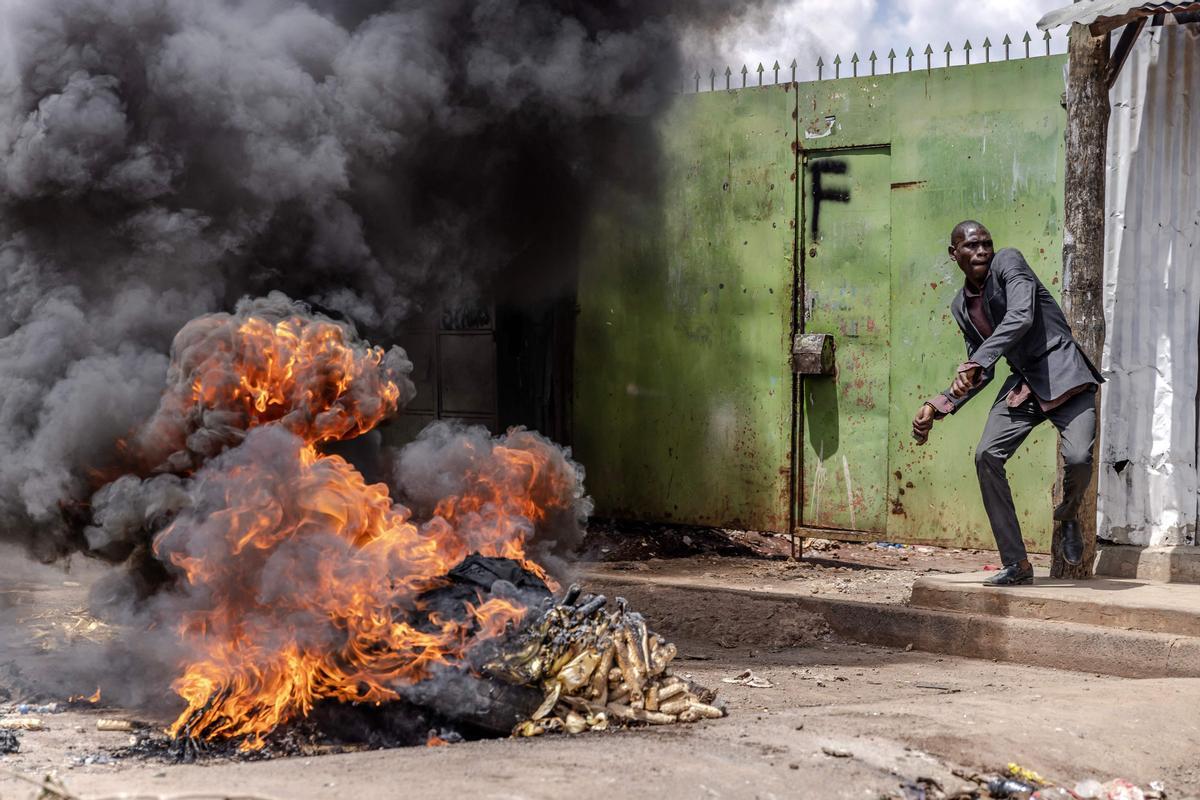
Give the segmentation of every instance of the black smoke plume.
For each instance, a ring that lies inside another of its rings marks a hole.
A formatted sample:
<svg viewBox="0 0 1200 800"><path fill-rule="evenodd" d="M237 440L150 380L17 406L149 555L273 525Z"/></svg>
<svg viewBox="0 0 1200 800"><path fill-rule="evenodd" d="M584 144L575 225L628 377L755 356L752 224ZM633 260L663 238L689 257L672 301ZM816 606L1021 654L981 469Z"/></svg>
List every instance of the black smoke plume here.
<svg viewBox="0 0 1200 800"><path fill-rule="evenodd" d="M0 0L0 452L0 539L18 543L45 560L82 548L114 521L129 481L105 489L106 518L93 520L89 500L121 467L119 442L151 417L160 401L171 340L187 321L276 289L346 319L372 341L386 341L407 317L450 298L537 299L570 296L578 238L597 187L608 182L652 192L655 180L654 122L680 87L679 30L721 24L744 3L641 0L587 3L570 0L211 0ZM122 513L169 514L176 490L162 478L165 508L138 508Z"/></svg>

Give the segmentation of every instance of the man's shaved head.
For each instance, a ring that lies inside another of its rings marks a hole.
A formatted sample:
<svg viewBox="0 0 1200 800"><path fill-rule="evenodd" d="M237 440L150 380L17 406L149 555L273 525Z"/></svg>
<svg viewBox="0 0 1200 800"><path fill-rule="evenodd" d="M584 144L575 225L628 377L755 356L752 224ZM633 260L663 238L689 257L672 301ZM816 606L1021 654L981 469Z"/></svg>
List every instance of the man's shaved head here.
<svg viewBox="0 0 1200 800"><path fill-rule="evenodd" d="M950 242L952 247L965 238L969 231L973 229L977 229L986 233L988 232L985 226L980 222L973 220L964 220L956 225L951 233Z"/></svg>
<svg viewBox="0 0 1200 800"><path fill-rule="evenodd" d="M968 284L977 289L982 286L987 276L994 253L994 246L990 232L979 222L972 220L964 220L953 229L948 250L950 256L964 272Z"/></svg>

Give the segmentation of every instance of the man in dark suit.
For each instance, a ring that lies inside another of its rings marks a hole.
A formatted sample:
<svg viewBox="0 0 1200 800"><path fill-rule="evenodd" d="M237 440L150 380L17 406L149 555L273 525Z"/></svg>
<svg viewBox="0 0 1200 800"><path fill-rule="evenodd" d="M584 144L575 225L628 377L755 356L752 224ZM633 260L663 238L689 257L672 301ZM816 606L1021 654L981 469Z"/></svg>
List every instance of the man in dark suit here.
<svg viewBox="0 0 1200 800"><path fill-rule="evenodd" d="M1077 517L1079 506L1092 476L1092 451L1096 433L1095 390L1103 379L1075 341L1062 310L1016 249L1007 248L995 253L990 233L980 222L963 221L952 232L949 252L965 275L965 285L952 302L952 312L966 340L968 360L959 367L950 389L923 404L912 424L917 444L925 444L934 422L956 412L993 379L996 361L1005 356L1011 371L993 405L974 458L983 500L1003 564L1002 570L985 582L990 585L1032 584L1033 571L1026 552L1004 466L1035 426L1048 419L1059 432L1059 450L1064 462L1063 499L1053 516L1062 526L1063 558L1074 565L1082 561L1083 542Z"/></svg>

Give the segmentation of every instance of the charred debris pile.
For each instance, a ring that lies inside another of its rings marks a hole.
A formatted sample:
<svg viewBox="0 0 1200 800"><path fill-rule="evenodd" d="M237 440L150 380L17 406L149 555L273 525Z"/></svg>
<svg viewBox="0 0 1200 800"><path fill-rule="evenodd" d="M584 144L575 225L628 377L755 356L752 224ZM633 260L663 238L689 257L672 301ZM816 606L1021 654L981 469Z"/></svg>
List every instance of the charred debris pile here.
<svg viewBox="0 0 1200 800"><path fill-rule="evenodd" d="M117 755L161 755L186 761L211 756L255 759L320 750L450 744L459 741L508 736L531 737L549 733L577 734L636 726L693 722L725 716L724 707L714 704L716 692L672 673L671 664L677 648L649 629L641 614L629 609L624 599L585 593L574 584L556 599L544 581L512 559L470 555L421 598L419 618L408 621L432 631L446 615L468 620L471 610L492 600L529 604L525 616L475 647L461 663L439 665L424 681L398 689L398 699L384 704L322 701L306 716L272 731L248 749L246 740L195 736L187 721L173 737L145 734L131 738L131 745ZM203 708L191 720L204 719Z"/></svg>

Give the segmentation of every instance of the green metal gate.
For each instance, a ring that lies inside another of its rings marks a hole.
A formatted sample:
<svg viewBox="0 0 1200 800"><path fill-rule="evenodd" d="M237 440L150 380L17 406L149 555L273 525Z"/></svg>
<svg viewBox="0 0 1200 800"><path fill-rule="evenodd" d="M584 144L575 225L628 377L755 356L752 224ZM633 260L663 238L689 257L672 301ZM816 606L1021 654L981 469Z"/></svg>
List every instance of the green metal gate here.
<svg viewBox="0 0 1200 800"><path fill-rule="evenodd" d="M800 377L801 408L797 412L800 467L797 471L797 521L801 526L883 534L888 522L888 467L891 209L890 204L890 154L887 147L829 152L811 152L804 154L799 279L803 298L797 328L805 332L831 334L836 342L837 375Z"/></svg>
<svg viewBox="0 0 1200 800"><path fill-rule="evenodd" d="M965 351L948 307L963 278L946 254L948 231L965 216L987 222L999 246L1018 246L1051 292L1059 288L1064 115L1061 103L1063 56L683 96L659 124L662 175L657 195L631 197L616 190L598 199L582 250L574 377L574 444L601 516L776 531L836 531L837 537L991 547L991 533L979 497L972 455L990 405L986 396L937 426L927 446L914 446L909 423L922 401L945 388ZM1054 431L1045 425L1009 464L1017 509L1030 549L1046 551L1051 534L1050 489L1054 475ZM837 342L838 375L794 379L789 361L793 333L799 330L830 333Z"/></svg>

